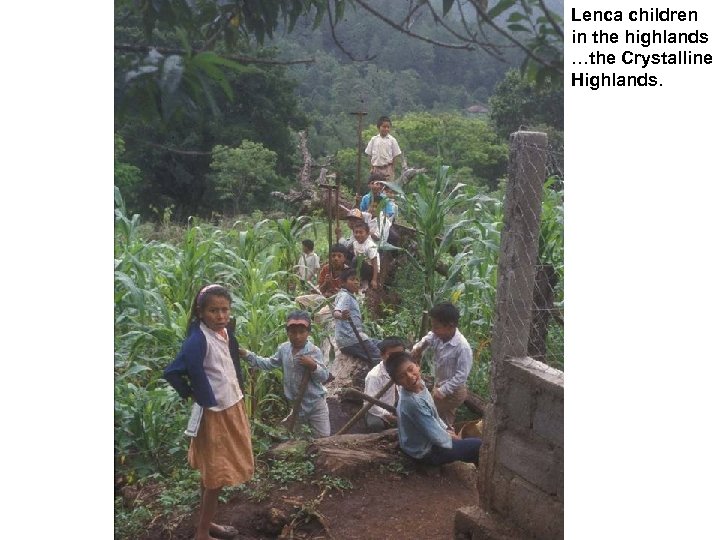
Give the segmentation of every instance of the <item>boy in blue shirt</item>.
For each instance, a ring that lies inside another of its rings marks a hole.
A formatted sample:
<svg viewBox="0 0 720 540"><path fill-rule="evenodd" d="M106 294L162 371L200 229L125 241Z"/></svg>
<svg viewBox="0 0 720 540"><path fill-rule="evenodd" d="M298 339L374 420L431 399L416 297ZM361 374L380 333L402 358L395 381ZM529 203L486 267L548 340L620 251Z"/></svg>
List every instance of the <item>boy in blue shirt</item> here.
<svg viewBox="0 0 720 540"><path fill-rule="evenodd" d="M330 435L329 411L325 398L326 390L323 384L328 378L329 372L324 364L322 351L308 340L311 326L310 314L306 311L293 311L287 316L286 331L289 339L279 346L275 355L269 358L264 358L244 349L239 349L239 355L246 358L252 366L264 370L269 370L282 367L284 395L292 403L297 397L304 370L308 369L311 373L309 382L301 403L301 408L298 418L299 423L309 424L314 437L325 437Z"/></svg>
<svg viewBox="0 0 720 540"><path fill-rule="evenodd" d="M381 356L375 340L370 339L364 332L359 304L354 295L359 291L360 285L359 269L354 265L352 267L342 271L340 275L340 290L337 294L334 307L333 316L336 320L335 329L335 336L336 342L342 353L362 359L373 365L378 364L381 360ZM359 341L349 321L353 322L365 347ZM369 359L365 351L366 347L371 356Z"/></svg>
<svg viewBox="0 0 720 540"><path fill-rule="evenodd" d="M440 419L432 398L420 375L420 369L408 352L398 352L390 355L385 364L388 375L400 387L397 409L397 417L399 433L399 441L402 451L411 457L427 464L438 465L455 461L461 461L477 464L481 442L479 438L462 439Z"/></svg>

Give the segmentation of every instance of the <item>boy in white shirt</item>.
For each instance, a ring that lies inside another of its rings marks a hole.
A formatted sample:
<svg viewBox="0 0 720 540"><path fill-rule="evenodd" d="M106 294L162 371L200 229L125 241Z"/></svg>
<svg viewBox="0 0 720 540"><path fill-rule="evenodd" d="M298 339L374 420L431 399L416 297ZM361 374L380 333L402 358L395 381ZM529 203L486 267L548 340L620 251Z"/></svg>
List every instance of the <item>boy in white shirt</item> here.
<svg viewBox="0 0 720 540"><path fill-rule="evenodd" d="M390 118L386 116L381 116L376 123L379 134L372 137L365 150L365 154L370 157L371 173L376 172L382 173L387 181L394 181L394 161L402 153L397 141L393 136L389 134L392 124Z"/></svg>
<svg viewBox="0 0 720 540"><path fill-rule="evenodd" d="M451 302L442 302L435 305L429 312L431 323L431 331L413 346L411 353L415 361L419 362L423 350L428 347L432 348L434 353L433 369L435 380L432 396L441 419L449 426L453 426L457 409L464 401L467 396L467 380L473 365L473 359L472 350L467 340L458 329L459 315L458 309Z"/></svg>
<svg viewBox="0 0 720 540"><path fill-rule="evenodd" d="M311 239L302 240L302 252L297 265L299 277L305 281L313 282L320 269L320 260L318 255L314 251L314 243Z"/></svg>
<svg viewBox="0 0 720 540"><path fill-rule="evenodd" d="M354 240L352 246L354 254L353 264L357 264L358 257L362 257L372 267L372 278L370 282L370 286L373 290L378 288L378 278L380 267L380 260L377 246L370 237L370 228L366 222L354 224L353 231Z"/></svg>
<svg viewBox="0 0 720 540"><path fill-rule="evenodd" d="M385 369L385 365L388 358L393 352L401 352L405 350L405 343L400 337L388 337L381 341L378 345L381 355L382 361L370 370L365 379L365 386L364 393L373 397L390 381L390 377ZM395 425L397 420L396 416L375 404L367 413L365 417L365 422L367 427L370 432L378 432L389 428ZM396 390L394 385L381 396L377 398L384 403L390 405L394 405L396 400Z"/></svg>

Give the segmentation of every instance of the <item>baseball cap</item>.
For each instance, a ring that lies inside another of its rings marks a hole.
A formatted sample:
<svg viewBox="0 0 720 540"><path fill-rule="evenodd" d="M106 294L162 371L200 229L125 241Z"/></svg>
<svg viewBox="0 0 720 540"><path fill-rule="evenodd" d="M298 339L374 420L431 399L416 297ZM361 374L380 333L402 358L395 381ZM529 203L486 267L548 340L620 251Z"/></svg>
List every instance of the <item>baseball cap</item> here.
<svg viewBox="0 0 720 540"><path fill-rule="evenodd" d="M311 321L310 314L306 311L297 310L292 312L287 316L286 327L293 325L303 325L310 329Z"/></svg>

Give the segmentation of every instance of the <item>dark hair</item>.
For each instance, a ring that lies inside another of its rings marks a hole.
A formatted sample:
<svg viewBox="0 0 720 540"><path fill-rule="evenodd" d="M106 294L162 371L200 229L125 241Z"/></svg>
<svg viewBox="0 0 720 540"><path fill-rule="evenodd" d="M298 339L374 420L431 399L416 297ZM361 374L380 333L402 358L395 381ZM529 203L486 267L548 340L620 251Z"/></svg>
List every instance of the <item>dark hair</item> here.
<svg viewBox="0 0 720 540"><path fill-rule="evenodd" d="M314 249L314 244L313 240L309 239L306 239L302 240L302 245L312 250Z"/></svg>
<svg viewBox="0 0 720 540"><path fill-rule="evenodd" d="M311 328L311 317L309 312L304 310L294 310L289 313L286 318L286 329L288 324L291 320L303 320L309 323L307 327L309 331Z"/></svg>
<svg viewBox="0 0 720 540"><path fill-rule="evenodd" d="M347 247L342 244L338 243L331 246L329 252L330 254L335 253L341 253L345 255L346 259L348 258L348 252Z"/></svg>
<svg viewBox="0 0 720 540"><path fill-rule="evenodd" d="M379 128L382 124L382 123L387 122L392 126L392 124L391 119L387 116L380 116L377 122L376 126Z"/></svg>
<svg viewBox="0 0 720 540"><path fill-rule="evenodd" d="M363 221L361 222L360 222L353 224L352 228L353 230L360 227L363 228L369 233L370 231L368 223L364 221Z"/></svg>
<svg viewBox="0 0 720 540"><path fill-rule="evenodd" d="M389 337L385 338L377 344L378 348L382 354L384 352L388 349L395 347L406 347L406 343L404 339L400 337L394 336Z"/></svg>
<svg viewBox="0 0 720 540"><path fill-rule="evenodd" d="M354 266L345 269L341 271L338 277L341 283L346 282L349 278L354 276L359 278L359 270Z"/></svg>
<svg viewBox="0 0 720 540"><path fill-rule="evenodd" d="M388 374L393 381L393 382L397 383L396 377L404 362L413 362L412 355L406 351L404 351L391 353L385 363L385 368Z"/></svg>
<svg viewBox="0 0 720 540"><path fill-rule="evenodd" d="M191 305L191 309L186 330L186 335L189 335L191 327L195 322L199 320L199 314L207 305L208 301L211 296L219 296L225 298L232 304L232 298L228 290L223 286L216 284L210 284L202 287L195 296Z"/></svg>
<svg viewBox="0 0 720 540"><path fill-rule="evenodd" d="M451 302L441 302L432 307L429 312L429 316L442 324L458 326L460 316L459 311Z"/></svg>

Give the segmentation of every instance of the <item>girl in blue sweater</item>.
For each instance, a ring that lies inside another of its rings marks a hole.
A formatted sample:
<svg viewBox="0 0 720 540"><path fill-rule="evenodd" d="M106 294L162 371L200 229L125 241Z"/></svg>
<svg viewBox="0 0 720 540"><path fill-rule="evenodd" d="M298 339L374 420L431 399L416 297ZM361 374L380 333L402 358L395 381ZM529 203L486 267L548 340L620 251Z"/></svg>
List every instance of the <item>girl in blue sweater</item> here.
<svg viewBox="0 0 720 540"><path fill-rule="evenodd" d="M190 466L201 471L201 497L196 540L231 537L238 533L234 528L213 523L221 488L246 482L252 477L254 470L249 424L244 407L238 354L239 346L232 332L227 331L230 315L231 297L227 289L216 283L202 288L194 299L186 338L177 357L165 370L163 376L178 392L182 398L189 398L202 407L203 411L197 434L191 439L188 456Z"/></svg>

